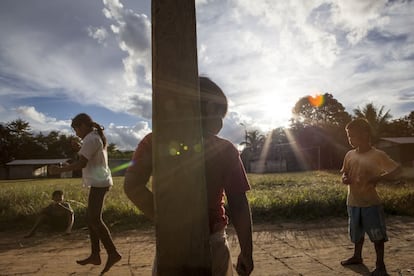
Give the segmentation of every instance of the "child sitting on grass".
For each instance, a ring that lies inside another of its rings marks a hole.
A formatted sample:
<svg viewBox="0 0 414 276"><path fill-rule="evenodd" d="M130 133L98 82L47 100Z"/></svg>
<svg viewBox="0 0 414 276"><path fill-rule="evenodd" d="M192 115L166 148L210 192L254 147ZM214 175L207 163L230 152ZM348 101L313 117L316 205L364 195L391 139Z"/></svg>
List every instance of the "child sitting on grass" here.
<svg viewBox="0 0 414 276"><path fill-rule="evenodd" d="M53 202L46 207L41 210L34 225L28 234L23 237L28 238L34 236L37 230L41 224L45 223L49 224L54 231L60 231L64 230L66 235L71 233L71 232L74 221L74 214L73 210L68 202L64 201L63 191L57 190L52 193L52 198Z"/></svg>

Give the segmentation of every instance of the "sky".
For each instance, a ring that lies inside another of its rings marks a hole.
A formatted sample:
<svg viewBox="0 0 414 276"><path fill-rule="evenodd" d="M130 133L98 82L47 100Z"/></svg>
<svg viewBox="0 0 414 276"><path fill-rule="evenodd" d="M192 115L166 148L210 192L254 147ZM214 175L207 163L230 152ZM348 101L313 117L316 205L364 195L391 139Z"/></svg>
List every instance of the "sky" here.
<svg viewBox="0 0 414 276"><path fill-rule="evenodd" d="M408 115L414 108L414 1L380 0L300 0L284 1L262 0L197 0L196 5L198 62L199 73L208 76L222 88L229 100L229 111L219 135L237 144L244 140L244 132L257 129L264 133L278 127L288 127L291 111L296 102L304 96L329 93L343 105L348 113L353 114L353 109L372 103L378 107L384 106L395 119ZM115 143L120 150L133 150L144 135L151 131L151 1L147 0L0 0L0 124L22 119L29 122L34 133L56 130L66 134L74 134L70 127L71 120L77 113L86 112L97 122L105 127L105 133L110 143Z"/></svg>

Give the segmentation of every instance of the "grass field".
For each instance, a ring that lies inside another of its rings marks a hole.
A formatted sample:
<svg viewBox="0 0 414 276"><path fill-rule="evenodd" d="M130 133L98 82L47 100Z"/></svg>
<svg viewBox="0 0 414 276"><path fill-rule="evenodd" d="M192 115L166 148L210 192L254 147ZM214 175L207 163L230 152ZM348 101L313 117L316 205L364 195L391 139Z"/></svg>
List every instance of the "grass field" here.
<svg viewBox="0 0 414 276"><path fill-rule="evenodd" d="M248 193L254 223L275 223L280 219L307 220L334 216L346 217L346 186L341 184L339 172L313 171L309 172L272 174L248 174L252 190ZM75 212L75 228L85 227L85 215L88 191L81 184L81 179L36 179L34 180L6 180L0 181L0 231L22 228L29 229L34 221L37 212L46 205L50 203L52 192L57 189L64 190L65 198L69 200ZM151 224L135 206L128 200L123 191L123 177L114 177L114 185L106 200L104 214L105 221L112 227L124 229L135 227L144 227ZM386 213L393 215L403 215L414 216L414 180L409 180L402 184L379 184L378 189L380 194L383 199Z"/></svg>

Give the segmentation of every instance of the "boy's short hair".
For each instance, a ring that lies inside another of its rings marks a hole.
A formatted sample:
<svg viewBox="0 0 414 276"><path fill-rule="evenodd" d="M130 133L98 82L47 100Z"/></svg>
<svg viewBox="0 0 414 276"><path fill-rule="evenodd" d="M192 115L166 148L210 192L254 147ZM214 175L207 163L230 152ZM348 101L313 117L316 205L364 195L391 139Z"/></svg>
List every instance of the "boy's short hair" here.
<svg viewBox="0 0 414 276"><path fill-rule="evenodd" d="M63 191L61 190L56 190L52 193L52 197L58 196L62 196L63 195Z"/></svg>
<svg viewBox="0 0 414 276"><path fill-rule="evenodd" d="M347 130L349 130L361 132L369 134L370 136L372 135L372 131L371 126L367 119L363 118L356 118L347 124L345 128Z"/></svg>
<svg viewBox="0 0 414 276"><path fill-rule="evenodd" d="M218 85L209 78L204 76L199 76L200 91L201 109L202 115L206 115L206 105L211 102L214 106L214 109L216 113L215 115L223 119L227 113L228 105L227 99L224 93Z"/></svg>

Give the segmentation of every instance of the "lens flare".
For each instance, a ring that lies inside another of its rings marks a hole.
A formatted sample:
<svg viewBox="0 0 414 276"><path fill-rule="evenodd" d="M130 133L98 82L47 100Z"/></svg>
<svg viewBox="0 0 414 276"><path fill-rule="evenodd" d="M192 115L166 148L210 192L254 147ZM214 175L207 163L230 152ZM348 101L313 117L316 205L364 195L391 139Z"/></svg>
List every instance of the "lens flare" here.
<svg viewBox="0 0 414 276"><path fill-rule="evenodd" d="M114 173L125 169L132 165L133 163L134 162L130 161L126 163L125 163L113 168L111 168L111 173Z"/></svg>
<svg viewBox="0 0 414 276"><path fill-rule="evenodd" d="M323 95L319 94L315 94L317 95L309 96L308 95L308 100L311 105L315 107L320 107L324 104L324 100L325 100Z"/></svg>

